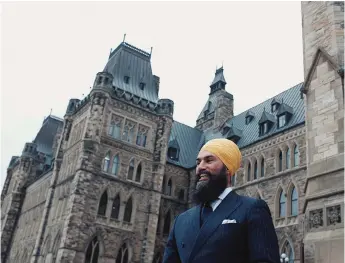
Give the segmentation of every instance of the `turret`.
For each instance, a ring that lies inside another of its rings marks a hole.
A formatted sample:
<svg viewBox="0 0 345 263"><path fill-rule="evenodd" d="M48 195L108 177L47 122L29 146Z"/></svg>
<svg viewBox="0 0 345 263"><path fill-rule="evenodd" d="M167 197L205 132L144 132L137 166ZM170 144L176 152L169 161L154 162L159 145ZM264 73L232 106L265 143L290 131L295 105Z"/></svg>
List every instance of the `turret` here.
<svg viewBox="0 0 345 263"><path fill-rule="evenodd" d="M113 77L110 73L106 72L100 72L98 73L97 74L94 83L93 88L110 89L112 88Z"/></svg>
<svg viewBox="0 0 345 263"><path fill-rule="evenodd" d="M68 105L66 112L67 115L73 114L76 109L77 104L81 101L78 99L70 99Z"/></svg>
<svg viewBox="0 0 345 263"><path fill-rule="evenodd" d="M160 99L158 102L158 104L156 110L157 114L168 115L172 117L173 116L174 108L174 102L172 100L168 99Z"/></svg>
<svg viewBox="0 0 345 263"><path fill-rule="evenodd" d="M22 156L27 157L35 158L37 155L37 147L36 143L32 143L28 142L29 143L26 143L24 148L22 152Z"/></svg>
<svg viewBox="0 0 345 263"><path fill-rule="evenodd" d="M154 84L156 89L156 93L158 97L160 82L160 78L158 76L154 75L153 74Z"/></svg>

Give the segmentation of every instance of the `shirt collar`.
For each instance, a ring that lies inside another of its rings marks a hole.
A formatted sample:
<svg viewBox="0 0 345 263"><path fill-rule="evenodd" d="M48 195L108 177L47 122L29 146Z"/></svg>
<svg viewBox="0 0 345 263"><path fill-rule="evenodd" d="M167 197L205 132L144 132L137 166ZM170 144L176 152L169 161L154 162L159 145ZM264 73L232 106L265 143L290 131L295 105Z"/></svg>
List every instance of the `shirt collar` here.
<svg viewBox="0 0 345 263"><path fill-rule="evenodd" d="M223 200L232 190L232 188L231 187L228 187L219 195L218 199Z"/></svg>

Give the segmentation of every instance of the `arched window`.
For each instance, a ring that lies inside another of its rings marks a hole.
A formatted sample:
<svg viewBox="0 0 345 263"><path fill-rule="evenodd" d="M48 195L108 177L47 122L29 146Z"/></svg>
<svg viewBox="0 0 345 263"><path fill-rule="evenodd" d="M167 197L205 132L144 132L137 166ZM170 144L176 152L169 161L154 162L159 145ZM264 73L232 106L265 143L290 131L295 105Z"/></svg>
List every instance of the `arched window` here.
<svg viewBox="0 0 345 263"><path fill-rule="evenodd" d="M287 149L286 156L286 169L289 169L291 167L290 162L291 153L290 155L291 152L289 146Z"/></svg>
<svg viewBox="0 0 345 263"><path fill-rule="evenodd" d="M129 256L128 249L126 244L123 244L119 251L116 259L116 263L128 263L129 261Z"/></svg>
<svg viewBox="0 0 345 263"><path fill-rule="evenodd" d="M296 187L294 187L291 193L291 215L293 216L297 216L298 214L298 199Z"/></svg>
<svg viewBox="0 0 345 263"><path fill-rule="evenodd" d="M281 191L279 201L279 216L280 218L285 217L286 213L286 199L285 195L283 191Z"/></svg>
<svg viewBox="0 0 345 263"><path fill-rule="evenodd" d="M126 177L130 180L133 180L134 172L134 161L133 159L130 161L128 173L128 177Z"/></svg>
<svg viewBox="0 0 345 263"><path fill-rule="evenodd" d="M247 181L249 182L251 178L251 164L249 161L247 171Z"/></svg>
<svg viewBox="0 0 345 263"><path fill-rule="evenodd" d="M106 172L110 171L109 170L110 160L110 153L107 153L107 154L104 159L103 167L103 171Z"/></svg>
<svg viewBox="0 0 345 263"><path fill-rule="evenodd" d="M116 175L118 174L119 164L119 157L117 154L113 159L112 170L112 174Z"/></svg>
<svg viewBox="0 0 345 263"><path fill-rule="evenodd" d="M277 171L281 172L282 170L282 159L283 161L282 155L282 151L279 152L278 168L279 170Z"/></svg>
<svg viewBox="0 0 345 263"><path fill-rule="evenodd" d="M99 252L99 242L96 236L90 243L87 249L85 257L85 263L96 263L98 262Z"/></svg>
<svg viewBox="0 0 345 263"><path fill-rule="evenodd" d="M184 189L180 189L179 194L179 198L180 200L184 200Z"/></svg>
<svg viewBox="0 0 345 263"><path fill-rule="evenodd" d="M265 161L263 157L261 160L261 177L264 177L265 175Z"/></svg>
<svg viewBox="0 0 345 263"><path fill-rule="evenodd" d="M99 203L98 214L98 215L105 216L106 212L107 205L108 199L107 192L105 191L102 195Z"/></svg>
<svg viewBox="0 0 345 263"><path fill-rule="evenodd" d="M115 122L116 121L112 120L109 127L108 134L111 136L113 136L115 128Z"/></svg>
<svg viewBox="0 0 345 263"><path fill-rule="evenodd" d="M142 181L141 180L141 178L142 168L141 163L140 162L137 168L135 181L138 182Z"/></svg>
<svg viewBox="0 0 345 263"><path fill-rule="evenodd" d="M111 217L111 218L118 219L119 215L120 207L120 198L118 194L117 197L114 199L112 208Z"/></svg>
<svg viewBox="0 0 345 263"><path fill-rule="evenodd" d="M132 212L132 198L129 198L125 207L124 215L124 219L122 219L126 222L130 222L129 223L131 222Z"/></svg>
<svg viewBox="0 0 345 263"><path fill-rule="evenodd" d="M286 255L287 258L288 256L288 263L294 263L294 255L293 248L290 243L291 242L286 241L283 248L282 252Z"/></svg>
<svg viewBox="0 0 345 263"><path fill-rule="evenodd" d="M254 170L254 180L258 178L258 165L256 160L255 159Z"/></svg>
<svg viewBox="0 0 345 263"><path fill-rule="evenodd" d="M299 149L297 145L295 145L294 150L294 167L297 167L299 164Z"/></svg>
<svg viewBox="0 0 345 263"><path fill-rule="evenodd" d="M170 230L171 218L170 210L166 215L165 217L164 224L163 234L165 235L169 235Z"/></svg>
<svg viewBox="0 0 345 263"><path fill-rule="evenodd" d="M170 196L171 196L172 192L172 183L171 179L169 179L166 190L166 194Z"/></svg>

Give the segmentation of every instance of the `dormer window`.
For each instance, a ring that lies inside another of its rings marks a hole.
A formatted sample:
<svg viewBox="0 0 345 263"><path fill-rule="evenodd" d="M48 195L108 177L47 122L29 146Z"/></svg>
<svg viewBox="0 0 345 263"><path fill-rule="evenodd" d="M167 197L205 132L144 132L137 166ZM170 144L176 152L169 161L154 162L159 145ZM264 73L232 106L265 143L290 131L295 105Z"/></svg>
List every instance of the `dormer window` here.
<svg viewBox="0 0 345 263"><path fill-rule="evenodd" d="M272 113L277 111L282 102L282 100L274 98L271 103L271 111Z"/></svg>
<svg viewBox="0 0 345 263"><path fill-rule="evenodd" d="M276 104L272 104L271 107L271 111L274 112L277 110L277 104L275 103Z"/></svg>
<svg viewBox="0 0 345 263"><path fill-rule="evenodd" d="M142 90L144 90L145 86L145 83L141 82L139 84L139 88Z"/></svg>
<svg viewBox="0 0 345 263"><path fill-rule="evenodd" d="M172 160L178 161L179 157L179 153L178 149L173 147L169 147L168 150L168 157Z"/></svg>
<svg viewBox="0 0 345 263"><path fill-rule="evenodd" d="M271 114L265 111L265 108L263 112L263 113L259 122L259 135L261 136L266 134L269 133L269 132L273 125L276 121L274 116Z"/></svg>
<svg viewBox="0 0 345 263"><path fill-rule="evenodd" d="M265 123L260 124L260 135L264 135L268 133L269 127L269 123L267 122L263 122Z"/></svg>
<svg viewBox="0 0 345 263"><path fill-rule="evenodd" d="M129 82L130 77L128 76L124 76L124 81L127 85Z"/></svg>
<svg viewBox="0 0 345 263"><path fill-rule="evenodd" d="M245 119L245 124L248 125L251 121L253 118L252 116L247 116Z"/></svg>
<svg viewBox="0 0 345 263"><path fill-rule="evenodd" d="M286 114L285 114L278 116L278 128L280 128L286 125Z"/></svg>

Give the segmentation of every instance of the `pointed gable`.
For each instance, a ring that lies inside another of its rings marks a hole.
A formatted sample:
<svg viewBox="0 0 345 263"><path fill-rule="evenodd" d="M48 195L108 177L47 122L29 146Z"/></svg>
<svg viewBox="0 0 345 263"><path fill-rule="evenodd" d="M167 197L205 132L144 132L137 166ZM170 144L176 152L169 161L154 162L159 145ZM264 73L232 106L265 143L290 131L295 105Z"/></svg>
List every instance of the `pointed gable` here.
<svg viewBox="0 0 345 263"><path fill-rule="evenodd" d="M320 47L319 47L316 52L314 56L313 61L310 68L304 83L303 87L301 88L301 92L305 94L308 92L309 86L313 76L321 58L324 58L335 71L343 78L344 76L344 69L336 63L332 57L327 53L324 48Z"/></svg>
<svg viewBox="0 0 345 263"><path fill-rule="evenodd" d="M210 86L211 90L210 94L211 94L218 90L225 90L226 81L225 80L223 72L224 70L222 66L221 68L217 69L215 75L215 76Z"/></svg>

